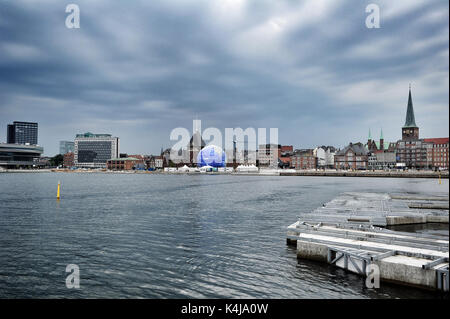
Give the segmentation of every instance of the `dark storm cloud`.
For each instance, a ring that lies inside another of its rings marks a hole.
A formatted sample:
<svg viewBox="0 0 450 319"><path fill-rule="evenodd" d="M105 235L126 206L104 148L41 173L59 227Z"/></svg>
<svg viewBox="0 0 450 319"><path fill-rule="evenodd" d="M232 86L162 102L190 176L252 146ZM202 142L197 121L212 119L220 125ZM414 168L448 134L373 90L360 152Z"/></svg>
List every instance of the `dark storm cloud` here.
<svg viewBox="0 0 450 319"><path fill-rule="evenodd" d="M190 128L194 117L200 118L204 127L279 127L280 142L300 147L330 144L341 146L350 141L364 140L370 125L373 133L382 126L386 139L397 140L404 119L408 84L412 82L416 119L424 134L430 136L446 136L448 129L448 3L444 1L377 1L381 10L381 29L365 28L365 3L354 2L314 1L237 0L191 1L76 1L81 11L81 29L65 28L65 5L59 1L1 1L0 17L0 140L4 140L7 123L14 120L39 121L40 142L49 154L56 154L58 140L72 139L76 133L86 131L111 133L121 137L122 152L157 153L162 144L169 146L169 131L178 126Z"/></svg>

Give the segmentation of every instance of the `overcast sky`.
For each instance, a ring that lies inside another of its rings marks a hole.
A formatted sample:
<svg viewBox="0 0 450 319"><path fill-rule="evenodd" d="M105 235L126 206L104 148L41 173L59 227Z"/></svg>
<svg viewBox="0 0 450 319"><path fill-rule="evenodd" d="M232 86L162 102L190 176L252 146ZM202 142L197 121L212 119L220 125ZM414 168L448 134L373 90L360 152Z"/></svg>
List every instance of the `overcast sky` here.
<svg viewBox="0 0 450 319"><path fill-rule="evenodd" d="M121 152L147 154L158 153L161 147L170 147L169 133L176 127L192 128L192 119L202 119L202 127L279 128L279 143L305 148L324 144L342 147L349 142L366 141L369 127L374 138L378 138L381 127L386 141L397 141L400 137L405 118L409 83L411 83L416 122L420 129L421 137L447 137L449 128L449 1L415 1L411 0L367 1L224 0L98 1L72 1L81 7L80 29L66 29L65 1L0 0L0 142L6 142L6 125L14 120L39 122L39 144L44 146L46 156L58 154L58 140L73 140L76 133L88 132L112 134L121 138ZM369 30L365 24L367 14L364 9L371 2L379 5L381 28Z"/></svg>

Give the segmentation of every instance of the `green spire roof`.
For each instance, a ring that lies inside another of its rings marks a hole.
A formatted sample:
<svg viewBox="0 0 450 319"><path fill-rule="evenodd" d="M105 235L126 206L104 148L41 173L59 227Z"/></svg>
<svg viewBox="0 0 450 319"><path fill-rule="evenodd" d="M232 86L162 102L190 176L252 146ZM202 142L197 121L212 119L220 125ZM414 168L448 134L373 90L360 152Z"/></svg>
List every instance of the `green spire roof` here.
<svg viewBox="0 0 450 319"><path fill-rule="evenodd" d="M406 127L411 127L416 128L417 126L415 122L415 119L413 107L411 95L411 89L410 87L409 92L408 102L406 118L405 123L403 127L408 128Z"/></svg>
<svg viewBox="0 0 450 319"><path fill-rule="evenodd" d="M372 140L370 127L369 129L368 140Z"/></svg>
<svg viewBox="0 0 450 319"><path fill-rule="evenodd" d="M385 139L383 137L383 132L381 127L380 141L381 139Z"/></svg>

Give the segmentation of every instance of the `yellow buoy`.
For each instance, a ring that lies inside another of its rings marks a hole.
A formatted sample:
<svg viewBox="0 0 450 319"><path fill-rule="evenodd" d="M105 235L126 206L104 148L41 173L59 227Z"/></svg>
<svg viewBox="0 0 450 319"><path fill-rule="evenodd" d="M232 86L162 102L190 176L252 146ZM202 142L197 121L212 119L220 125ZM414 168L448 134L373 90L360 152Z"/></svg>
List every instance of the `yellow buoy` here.
<svg viewBox="0 0 450 319"><path fill-rule="evenodd" d="M57 200L60 200L60 181L58 181L57 196Z"/></svg>

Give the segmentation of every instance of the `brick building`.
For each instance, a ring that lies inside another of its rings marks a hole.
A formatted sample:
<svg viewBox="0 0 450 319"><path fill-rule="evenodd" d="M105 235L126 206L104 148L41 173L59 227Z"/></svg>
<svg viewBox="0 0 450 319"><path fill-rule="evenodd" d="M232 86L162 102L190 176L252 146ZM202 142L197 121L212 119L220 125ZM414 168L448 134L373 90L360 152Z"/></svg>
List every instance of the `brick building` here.
<svg viewBox="0 0 450 319"><path fill-rule="evenodd" d="M270 166L274 167L278 166L287 168L292 166L291 159L293 153L293 145L268 144L259 144L257 152L257 165L261 167Z"/></svg>
<svg viewBox="0 0 450 319"><path fill-rule="evenodd" d="M288 168L292 167L292 158L291 158L293 154L293 146L291 145L282 145L280 148L279 166L284 168Z"/></svg>
<svg viewBox="0 0 450 319"><path fill-rule="evenodd" d="M427 162L431 162L432 168L439 169L448 169L449 161L449 137L445 138L430 138L424 139L424 142L428 144L427 151Z"/></svg>
<svg viewBox="0 0 450 319"><path fill-rule="evenodd" d="M428 157L428 149L431 145L427 143L420 139L416 140L402 140L398 141L396 149L397 157L396 159L398 163L404 163L406 167L411 168L432 168L432 157Z"/></svg>
<svg viewBox="0 0 450 319"><path fill-rule="evenodd" d="M107 169L110 170L131 170L136 169L139 165L143 165L144 163L143 159L140 159L132 157L127 157L125 158L114 158L107 161Z"/></svg>
<svg viewBox="0 0 450 319"><path fill-rule="evenodd" d="M368 150L363 144L358 142L359 143L351 143L343 149L337 152L334 157L335 163L335 168L340 169L367 169L368 165L368 158L370 154Z"/></svg>
<svg viewBox="0 0 450 319"><path fill-rule="evenodd" d="M296 150L292 156L291 157L291 166L295 168L296 169L316 169L317 167L317 158L314 153L314 149L304 149L300 150Z"/></svg>
<svg viewBox="0 0 450 319"><path fill-rule="evenodd" d="M396 142L385 142L383 134L383 130L381 129L379 142L373 139L372 140L370 128L369 130L368 141L366 147L370 153L374 154L380 152L395 152L396 144Z"/></svg>
<svg viewBox="0 0 450 319"><path fill-rule="evenodd" d="M74 165L74 154L73 152L69 152L63 155L63 166L67 168L73 167Z"/></svg>
<svg viewBox="0 0 450 319"><path fill-rule="evenodd" d="M432 169L448 169L448 164L449 154L448 152L449 138L431 138L419 139L419 127L416 125L410 87L409 92L407 110L405 123L402 129L402 139L398 141L396 146L397 160L398 163L404 163L406 167L419 169L423 168Z"/></svg>
<svg viewBox="0 0 450 319"><path fill-rule="evenodd" d="M409 92L406 117L404 126L402 128L402 139L398 141L396 146L397 162L404 163L407 168L430 168L432 165L432 161L428 160L427 153L428 153L427 149L429 146L425 141L419 138L419 127L416 125L411 94L411 89L410 87Z"/></svg>

